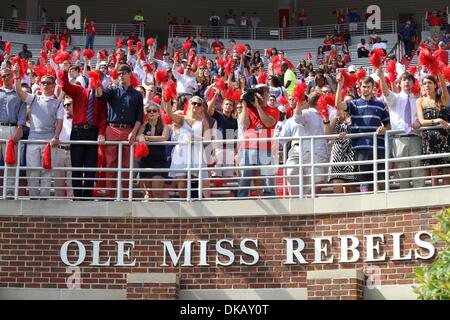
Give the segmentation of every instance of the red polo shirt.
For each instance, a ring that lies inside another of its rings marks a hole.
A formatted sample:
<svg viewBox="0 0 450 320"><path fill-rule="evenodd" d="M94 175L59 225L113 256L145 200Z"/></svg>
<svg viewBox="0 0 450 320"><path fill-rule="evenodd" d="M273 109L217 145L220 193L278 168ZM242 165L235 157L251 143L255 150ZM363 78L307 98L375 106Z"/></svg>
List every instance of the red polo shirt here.
<svg viewBox="0 0 450 320"><path fill-rule="evenodd" d="M84 125L88 124L87 117L89 95L92 89L83 87L78 85L74 85L69 82L68 76L68 72L66 70L62 79L62 90L73 99L73 118L72 125ZM105 135L107 113L106 100L94 98L94 124L99 130L99 135Z"/></svg>
<svg viewBox="0 0 450 320"><path fill-rule="evenodd" d="M279 109L267 106L262 108L266 115L275 118L275 125L269 128L265 127L260 118L258 112L255 108L251 108L247 107L248 116L250 121L250 125L248 129L244 129L244 138L248 139L259 138L269 138L273 137L273 133L275 128L276 123L279 121L280 116ZM245 142L243 148L246 149L250 149L271 150L271 141L263 141L261 142Z"/></svg>
<svg viewBox="0 0 450 320"><path fill-rule="evenodd" d="M89 23L88 25L87 23L86 29L86 33L89 35L95 35L96 33L95 23L94 25L93 25Z"/></svg>

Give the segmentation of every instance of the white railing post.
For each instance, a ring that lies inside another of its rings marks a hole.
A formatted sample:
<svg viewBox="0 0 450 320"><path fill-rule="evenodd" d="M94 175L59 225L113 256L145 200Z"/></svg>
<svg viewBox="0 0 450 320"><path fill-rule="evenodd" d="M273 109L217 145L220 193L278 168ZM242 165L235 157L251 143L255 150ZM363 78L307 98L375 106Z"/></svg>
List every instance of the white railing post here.
<svg viewBox="0 0 450 320"><path fill-rule="evenodd" d="M202 164L203 156L202 158L203 152L203 142L201 141L199 141L199 159L198 157L199 163L198 182L198 199L201 200L202 198L202 182L201 178L202 174Z"/></svg>
<svg viewBox="0 0 450 320"><path fill-rule="evenodd" d="M374 132L373 137L373 180L373 189L374 193L378 193L378 178L377 174L378 168L378 161L377 143L378 141L376 132Z"/></svg>
<svg viewBox="0 0 450 320"><path fill-rule="evenodd" d="M131 144L130 148L129 161L129 187L128 185L129 191L128 200L130 203L133 199L133 190L134 168L134 144Z"/></svg>
<svg viewBox="0 0 450 320"><path fill-rule="evenodd" d="M282 147L283 161L283 180L282 178L283 183L283 187L282 194L284 199L286 195L286 184L287 186L286 180L286 176L287 168L285 167L286 163L286 159L287 157L286 152L287 154L286 144L286 140L284 140L283 143Z"/></svg>
<svg viewBox="0 0 450 320"><path fill-rule="evenodd" d="M122 171L122 163L123 161L122 156L123 158L122 142L119 142L118 147L118 166L116 191L117 192L116 197L116 201L120 201L121 199L121 195Z"/></svg>
<svg viewBox="0 0 450 320"><path fill-rule="evenodd" d="M388 193L389 191L389 168L390 160L389 162L390 154L390 150L389 135L387 131L385 133L385 176L385 192Z"/></svg>
<svg viewBox="0 0 450 320"><path fill-rule="evenodd" d="M304 196L304 189L303 164L303 159L302 152L303 148L302 143L302 137L300 137L299 140L299 144L298 148L299 152L299 166L298 164L299 170L299 197L301 200Z"/></svg>
<svg viewBox="0 0 450 320"><path fill-rule="evenodd" d="M192 153L192 141L189 141L188 148L188 152L187 171L187 201L191 201L191 171Z"/></svg>
<svg viewBox="0 0 450 320"><path fill-rule="evenodd" d="M316 196L315 185L315 175L314 156L314 137L312 137L310 141L310 156L311 172L311 197L314 199Z"/></svg>
<svg viewBox="0 0 450 320"><path fill-rule="evenodd" d="M20 173L20 167L21 149L21 143L23 143L19 140L17 144L17 155L15 175L14 186L14 199L17 200L18 200L18 196L19 192L18 191L19 187Z"/></svg>

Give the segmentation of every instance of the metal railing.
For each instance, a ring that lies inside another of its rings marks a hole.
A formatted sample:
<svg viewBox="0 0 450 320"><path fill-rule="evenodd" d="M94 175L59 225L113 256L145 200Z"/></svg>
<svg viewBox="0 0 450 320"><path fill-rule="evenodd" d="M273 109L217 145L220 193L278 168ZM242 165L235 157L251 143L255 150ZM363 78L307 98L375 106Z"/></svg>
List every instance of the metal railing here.
<svg viewBox="0 0 450 320"><path fill-rule="evenodd" d="M207 38L234 39L259 40L288 40L303 39L322 38L328 35L332 35L334 31L342 31L351 30L351 36L365 36L369 34L366 22L360 22L351 27L348 23L340 25L336 24L307 26L299 27L280 28L276 27L260 27L256 28L233 26L193 26L173 25L169 26L169 38L177 37L184 37L191 36L196 37L203 33ZM382 34L397 33L397 20L390 20L388 21L382 21L379 29L375 29L378 34Z"/></svg>
<svg viewBox="0 0 450 320"><path fill-rule="evenodd" d="M0 32L10 32L28 34L41 34L44 28L48 28L50 33L61 34L66 26L64 22L48 22L44 23L36 21L29 21L10 19L0 18ZM140 37L144 37L145 24L127 24L105 23L95 23L96 31L96 36L118 36L122 31L124 35L128 35L132 32L134 32ZM82 24L81 29L74 29L70 30L70 35L85 35L85 29Z"/></svg>
<svg viewBox="0 0 450 320"><path fill-rule="evenodd" d="M185 152L182 165L175 168L139 168L133 156L135 147L125 142L106 142L105 147L118 146L118 168L78 168L65 166L53 167L50 171L39 167L30 167L17 165L0 167L3 177L1 199L58 199L89 200L133 201L152 200L174 200L187 201L220 199L224 200L266 198L279 199L317 197L344 194L333 190L338 187L346 187L346 194L359 194L362 187L369 186L373 193L398 191L401 181L424 181L424 188L431 188L431 178L427 173L430 168L450 170L450 153L433 154L399 158L390 158L391 138L400 132L389 131L385 133L384 142L385 156L373 160L344 162L317 161L316 144L326 143L328 150L339 135L254 139L195 141L188 141L183 144ZM271 157L257 160L264 164L252 165L244 161L243 142L255 142L262 143L272 141ZM343 166L353 166L357 168L363 165L371 167L365 171L357 170L339 175L359 176L366 173L373 178L369 181L351 180L347 182L327 181L332 168ZM222 146L224 143L229 147L225 149L235 157L235 145L238 150L237 155L238 163L207 166L210 152L209 145ZM93 187L84 189L95 190L94 197L74 198L71 183L76 180L93 181ZM394 164L414 160L429 160L431 159L446 159L446 163L425 166L421 165L413 167L393 167ZM298 156L298 163L291 164L288 154L288 141L291 145L298 144L302 148ZM373 155L378 148L378 140L380 136L375 133L348 134L350 139L370 136L373 140ZM18 160L22 157L23 145L45 144L49 141L20 140L16 147ZM70 176L75 171L95 172L96 176L92 178L74 178ZM423 175L405 178L401 178L402 172L406 170L423 171ZM166 142L148 143L151 153L154 146L177 146L179 142ZM129 168L121 168L126 148L130 150ZM79 144L90 145L98 143L91 141L63 141L64 145ZM450 182L450 173L446 171L432 178ZM182 174L171 178L164 177L169 173L175 171ZM309 149L309 157L305 157L305 148ZM148 177L143 176L150 173L159 173ZM150 194L146 200L146 193Z"/></svg>

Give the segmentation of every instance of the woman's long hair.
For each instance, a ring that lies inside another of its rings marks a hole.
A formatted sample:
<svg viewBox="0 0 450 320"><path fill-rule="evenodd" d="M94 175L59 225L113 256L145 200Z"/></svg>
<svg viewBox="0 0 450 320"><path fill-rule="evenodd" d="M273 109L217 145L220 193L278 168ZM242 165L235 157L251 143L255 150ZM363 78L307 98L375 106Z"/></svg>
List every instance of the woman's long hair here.
<svg viewBox="0 0 450 320"><path fill-rule="evenodd" d="M159 113L155 127L155 133L159 133L160 132L162 133L164 128L164 124L162 120L162 110L163 109L159 108ZM148 104L145 106L145 110L147 114L149 110L149 109L153 106ZM148 120L147 120L149 123L149 118L147 117ZM154 105L153 107L155 107Z"/></svg>
<svg viewBox="0 0 450 320"><path fill-rule="evenodd" d="M424 80L428 80L433 82L435 86L435 99L434 97L436 107L439 112L443 106L441 102L441 95L438 94L438 92L437 81L435 77L431 75L427 75L422 79L421 84L422 86ZM422 90L420 90L420 97L423 97ZM444 89L446 89L445 87Z"/></svg>

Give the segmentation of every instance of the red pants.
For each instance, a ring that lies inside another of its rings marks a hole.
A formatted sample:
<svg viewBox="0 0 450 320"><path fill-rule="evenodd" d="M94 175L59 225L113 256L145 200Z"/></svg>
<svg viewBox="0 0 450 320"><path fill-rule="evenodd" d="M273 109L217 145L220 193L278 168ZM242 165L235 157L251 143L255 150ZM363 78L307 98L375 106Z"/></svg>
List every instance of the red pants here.
<svg viewBox="0 0 450 320"><path fill-rule="evenodd" d="M107 126L105 133L105 141L127 141L129 133L132 131L132 128L118 128ZM106 164L107 168L118 168L118 155L119 145L105 145L105 152ZM130 160L130 145L122 145L122 168L129 168ZM128 198L129 174L128 172L123 172L121 176L122 182L122 198ZM106 188L116 188L116 183L117 173L111 172L107 172L106 176L109 180L106 180ZM116 197L116 190L106 190L106 197Z"/></svg>

